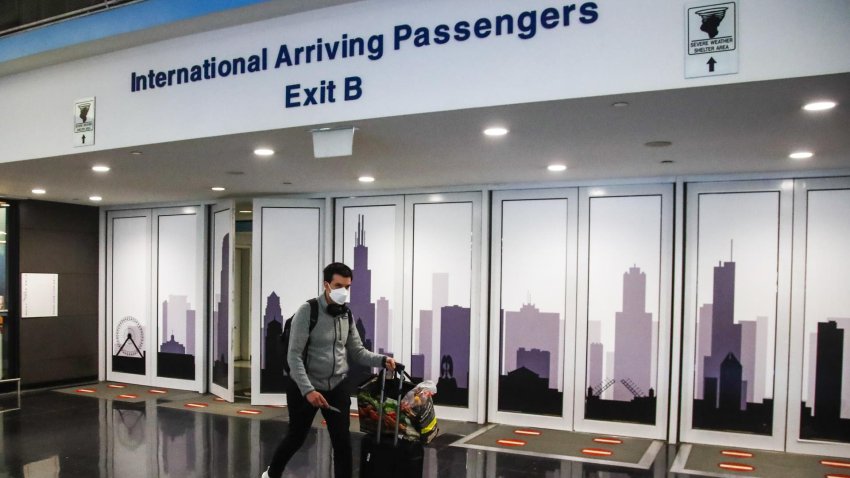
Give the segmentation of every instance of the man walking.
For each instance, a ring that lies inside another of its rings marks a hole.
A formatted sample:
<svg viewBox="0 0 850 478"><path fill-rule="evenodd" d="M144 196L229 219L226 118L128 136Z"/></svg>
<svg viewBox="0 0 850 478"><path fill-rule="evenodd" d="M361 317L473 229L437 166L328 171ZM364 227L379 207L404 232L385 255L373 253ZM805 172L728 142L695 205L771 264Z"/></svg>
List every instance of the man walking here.
<svg viewBox="0 0 850 478"><path fill-rule="evenodd" d="M287 463L303 444L308 434L317 410L320 409L326 421L333 449L335 478L350 478L352 473L352 453L349 428L350 424L350 396L343 383L349 368L348 358L361 365L369 367L385 367L390 370L395 370L395 363L392 358L370 352L364 347L356 329L349 320L349 312L345 305L349 297L349 289L353 279L352 269L341 263L332 263L323 270L324 292L316 299L318 303L318 318L312 332L310 328L311 305L307 302L299 308L292 321L287 359L291 378L287 386L287 400L290 422L289 431L277 448L268 469L263 473L262 478L280 478Z"/></svg>

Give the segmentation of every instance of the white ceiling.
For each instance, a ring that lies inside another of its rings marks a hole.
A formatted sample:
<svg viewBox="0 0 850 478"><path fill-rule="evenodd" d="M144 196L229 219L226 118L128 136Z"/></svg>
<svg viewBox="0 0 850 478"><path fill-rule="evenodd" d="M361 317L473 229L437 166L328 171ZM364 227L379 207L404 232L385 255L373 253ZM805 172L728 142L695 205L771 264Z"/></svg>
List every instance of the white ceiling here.
<svg viewBox="0 0 850 478"><path fill-rule="evenodd" d="M628 178L740 173L846 170L850 175L850 73L825 76L516 105L376 119L349 123L356 128L353 157L313 159L310 126L152 145L131 149L143 151L140 156L130 154L130 149L104 151L0 164L0 196L32 197L31 188L44 187L49 193L39 199L92 204L86 198L94 194L104 197L103 205L251 197L295 193L343 192L353 194L390 190L486 184L525 183L553 184L587 180L616 181ZM836 109L815 114L801 110L804 102L826 97L840 103ZM480 132L489 125L504 125L511 133L501 138L486 137ZM815 158L805 161L789 160L788 153L800 149L813 150ZM271 146L277 153L269 158L257 158L252 151L259 146ZM557 175L546 171L547 164L563 161L570 169ZM93 164L108 164L113 170L102 176L89 170ZM670 148L652 148L643 144L659 140L672 141ZM377 181L367 186L356 181L361 174L375 175ZM225 186L227 191L215 194L210 186ZM629 107L611 107L617 101L629 102Z"/></svg>

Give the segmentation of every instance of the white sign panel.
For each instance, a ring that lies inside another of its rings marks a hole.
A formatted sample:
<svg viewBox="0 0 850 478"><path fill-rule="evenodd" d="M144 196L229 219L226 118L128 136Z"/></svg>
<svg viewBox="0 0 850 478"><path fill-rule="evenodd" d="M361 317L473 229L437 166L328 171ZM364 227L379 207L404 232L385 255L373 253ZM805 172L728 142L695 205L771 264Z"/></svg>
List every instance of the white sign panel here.
<svg viewBox="0 0 850 478"><path fill-rule="evenodd" d="M687 31L687 39L685 65L685 77L689 78L733 74L738 72L737 25L737 13L736 2L714 3L707 3L703 2L697 5L692 4L685 7Z"/></svg>
<svg viewBox="0 0 850 478"><path fill-rule="evenodd" d="M74 104L73 115L74 113L74 146L77 147L94 145L95 139L95 97L77 99Z"/></svg>
<svg viewBox="0 0 850 478"><path fill-rule="evenodd" d="M37 317L54 317L58 316L58 274L21 273L22 279L21 283L22 291L22 318Z"/></svg>

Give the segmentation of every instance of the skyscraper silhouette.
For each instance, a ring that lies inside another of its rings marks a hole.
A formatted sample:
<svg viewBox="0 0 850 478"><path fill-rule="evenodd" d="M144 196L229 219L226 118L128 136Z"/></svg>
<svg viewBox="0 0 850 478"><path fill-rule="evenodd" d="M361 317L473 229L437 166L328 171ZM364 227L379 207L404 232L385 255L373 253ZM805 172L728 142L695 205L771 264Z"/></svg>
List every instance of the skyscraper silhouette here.
<svg viewBox="0 0 850 478"><path fill-rule="evenodd" d="M703 371L704 388L708 386L706 381L709 377L718 379L715 383L720 384L721 364L731 353L736 359L741 356L741 341L742 337L741 324L734 324L735 284L735 262L725 262L714 268L711 338L711 355L705 357ZM705 390L703 394L708 394L709 390Z"/></svg>
<svg viewBox="0 0 850 478"><path fill-rule="evenodd" d="M365 217L358 215L358 226L355 236L354 256L352 269L354 278L351 287L351 296L349 304L354 320L362 322L364 330L364 345L368 342L370 346L369 350L373 350L375 342L375 304L371 300L372 288L372 273L369 267L369 255L365 240L366 236L365 223Z"/></svg>
<svg viewBox="0 0 850 478"><path fill-rule="evenodd" d="M527 349L535 348L550 353L549 373L548 378L550 388L558 388L558 375L560 371L558 354L560 341L560 314L554 313L542 312L532 304L523 304L519 311L505 311L504 330L505 373L519 368L516 362L517 353L521 346Z"/></svg>
<svg viewBox="0 0 850 478"><path fill-rule="evenodd" d="M644 392L652 388L651 366L652 360L652 314L646 311L646 274L636 267L631 267L623 276L623 299L622 312L616 312L614 358L614 378L618 383L622 380L629 380ZM631 400L633 396L625 387L615 386L614 391L614 399L624 401Z"/></svg>
<svg viewBox="0 0 850 478"><path fill-rule="evenodd" d="M214 358L213 369L213 382L222 387L228 388L229 371L228 366L230 349L228 345L229 339L229 296L230 234L226 233L222 239L221 252L221 262L219 299L214 315L215 321L213 327L214 332L213 351Z"/></svg>
<svg viewBox="0 0 850 478"><path fill-rule="evenodd" d="M817 360L815 389L816 387L814 415L818 420L840 420L844 337L844 330L838 328L836 322L830 321L826 323L818 323Z"/></svg>

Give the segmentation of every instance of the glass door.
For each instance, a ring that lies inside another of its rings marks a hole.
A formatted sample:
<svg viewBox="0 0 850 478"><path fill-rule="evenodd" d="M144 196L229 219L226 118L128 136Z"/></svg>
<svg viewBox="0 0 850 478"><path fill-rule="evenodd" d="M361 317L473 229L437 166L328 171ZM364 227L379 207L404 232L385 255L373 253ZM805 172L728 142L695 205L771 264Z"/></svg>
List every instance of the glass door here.
<svg viewBox="0 0 850 478"><path fill-rule="evenodd" d="M787 399L788 341L790 310L792 183L777 180L694 184L687 184L685 283L684 309L681 438L686 442L780 450L784 449Z"/></svg>
<svg viewBox="0 0 850 478"><path fill-rule="evenodd" d="M234 346L233 342L235 323L234 298L235 293L234 282L235 226L235 205L231 200L214 204L212 209L211 240L211 291L209 295L211 316L210 352L209 361L209 386L212 393L230 402L234 402Z"/></svg>
<svg viewBox="0 0 850 478"><path fill-rule="evenodd" d="M573 400L571 388L574 379L575 357L571 351L575 338L577 222L578 195L576 189L524 191L498 191L493 193L491 263L489 420L499 423L570 430L573 425Z"/></svg>

